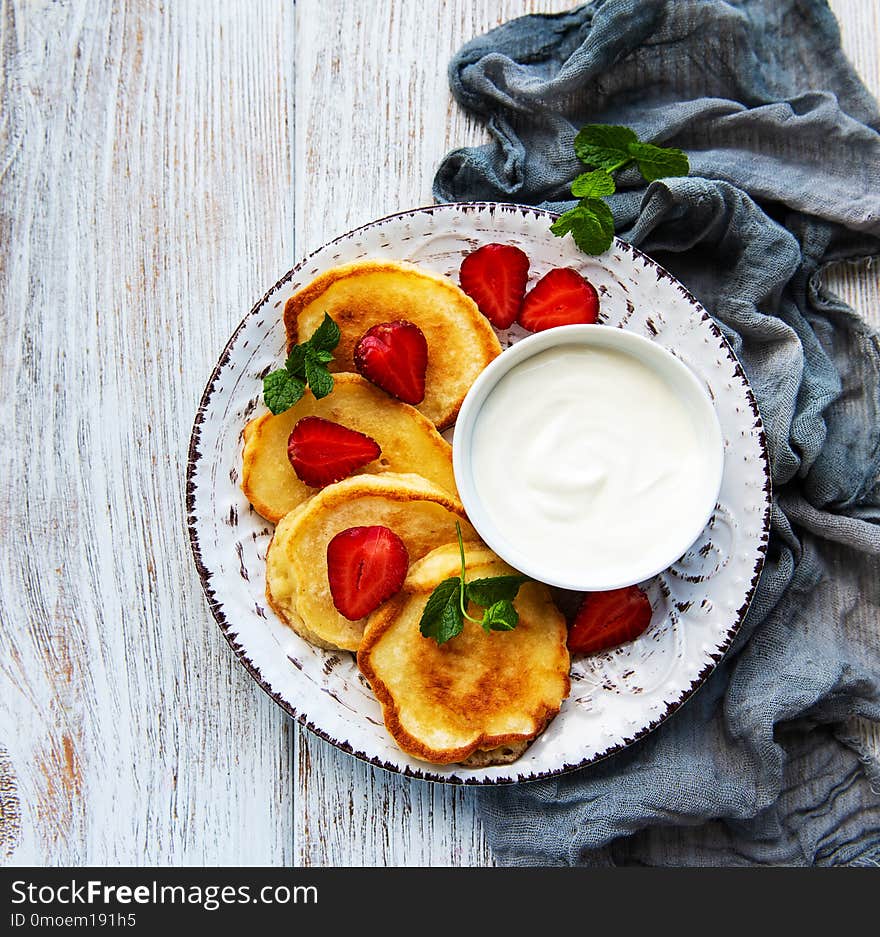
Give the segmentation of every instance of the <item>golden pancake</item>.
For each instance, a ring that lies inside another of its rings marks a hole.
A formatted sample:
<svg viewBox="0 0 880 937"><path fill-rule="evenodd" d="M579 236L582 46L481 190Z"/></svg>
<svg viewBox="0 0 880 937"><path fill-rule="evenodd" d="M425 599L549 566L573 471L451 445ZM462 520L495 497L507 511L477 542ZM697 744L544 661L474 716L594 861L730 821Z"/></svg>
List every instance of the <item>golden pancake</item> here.
<svg viewBox="0 0 880 937"><path fill-rule="evenodd" d="M439 764L467 761L472 767L514 760L554 717L570 690L566 624L544 584L525 582L514 601L520 620L514 631L485 633L480 626L466 620L461 634L442 645L422 636L418 626L430 593L443 580L460 573L459 546L453 542L435 550L418 563L413 564L402 591L370 616L358 655L358 664L383 707L386 727L401 748L414 757ZM511 568L481 544L466 544L467 580L514 573ZM471 607L469 614L479 617L480 611Z"/></svg>
<svg viewBox="0 0 880 937"><path fill-rule="evenodd" d="M368 329L377 324L402 319L414 323L425 334L428 350L425 399L416 408L442 430L452 425L467 392L477 376L501 350L496 334L471 298L449 279L428 273L410 264L381 260L365 260L330 269L292 296L286 304L284 318L289 347L308 339L328 313L340 327L341 337L329 369L337 371L354 371L353 353L355 345Z"/></svg>
<svg viewBox="0 0 880 937"><path fill-rule="evenodd" d="M366 619L351 622L335 610L329 587L326 556L328 543L337 534L351 527L381 525L390 528L405 543L411 564L455 535L455 522L460 520L464 536L475 537L461 503L446 491L416 474L387 473L355 476L329 486L288 514L277 525L266 559L267 599L276 613L304 638L319 646L334 649L356 650L360 643Z"/></svg>
<svg viewBox="0 0 880 937"><path fill-rule="evenodd" d="M369 436L377 442L382 451L380 457L363 468L361 473L374 474L385 472L417 472L457 498L451 459L451 446L439 435L433 424L412 407L394 399L357 374L335 374L333 392L317 401L309 390L294 407L278 415L268 413L248 423L244 431L243 473L242 486L245 495L258 513L274 523L316 493L317 489L308 486L298 478L290 463L287 453L288 438L295 424L304 417L315 416L335 422Z"/></svg>

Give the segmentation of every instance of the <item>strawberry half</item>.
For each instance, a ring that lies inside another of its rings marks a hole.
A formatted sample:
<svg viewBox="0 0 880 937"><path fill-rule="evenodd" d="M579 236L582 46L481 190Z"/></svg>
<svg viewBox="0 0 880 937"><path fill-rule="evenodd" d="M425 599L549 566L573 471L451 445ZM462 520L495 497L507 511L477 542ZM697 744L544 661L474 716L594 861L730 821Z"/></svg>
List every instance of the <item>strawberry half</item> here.
<svg viewBox="0 0 880 937"><path fill-rule="evenodd" d="M652 607L646 594L635 585L625 588L586 594L569 631L568 646L572 653L592 654L635 639L646 630L651 621Z"/></svg>
<svg viewBox="0 0 880 937"><path fill-rule="evenodd" d="M405 320L398 320L372 326L358 341L354 350L354 362L357 369L365 378L398 399L413 405L421 403L425 395L425 380L428 357L427 342L423 333L416 325Z"/></svg>
<svg viewBox="0 0 880 937"><path fill-rule="evenodd" d="M556 268L547 273L524 298L518 321L526 329L534 333L558 326L574 324L588 324L597 322L599 304L597 290L573 268Z"/></svg>
<svg viewBox="0 0 880 937"><path fill-rule="evenodd" d="M334 422L318 417L304 417L296 423L288 439L288 458L298 477L308 486L320 488L341 480L379 457L382 448L370 437Z"/></svg>
<svg viewBox="0 0 880 937"><path fill-rule="evenodd" d="M401 589L408 569L409 559L405 545L398 535L385 526L362 526L347 529L334 536L327 547L327 563L330 592L336 609L349 620L356 621L368 615Z"/></svg>
<svg viewBox="0 0 880 937"><path fill-rule="evenodd" d="M462 262L459 275L461 289L474 300L482 313L499 329L509 328L516 320L524 297L528 278L529 259L523 251L513 246L494 243L486 245L467 255Z"/></svg>

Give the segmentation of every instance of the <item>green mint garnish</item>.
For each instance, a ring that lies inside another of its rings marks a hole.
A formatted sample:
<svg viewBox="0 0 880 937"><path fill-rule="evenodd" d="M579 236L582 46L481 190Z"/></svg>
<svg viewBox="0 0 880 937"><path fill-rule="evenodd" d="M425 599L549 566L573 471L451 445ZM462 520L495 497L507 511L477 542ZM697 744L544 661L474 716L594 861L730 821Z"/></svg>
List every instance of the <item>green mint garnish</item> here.
<svg viewBox="0 0 880 937"><path fill-rule="evenodd" d="M572 183L571 192L575 197L593 199L612 194L615 190L615 183L611 174L603 169L599 169L579 175Z"/></svg>
<svg viewBox="0 0 880 937"><path fill-rule="evenodd" d="M308 386L317 400L326 396L333 390L333 378L326 366L333 360L332 352L339 343L341 333L337 324L325 313L323 321L307 341L293 347L288 355L284 368L271 372L264 378L263 387L264 401L273 414L282 413L298 402Z"/></svg>
<svg viewBox="0 0 880 937"><path fill-rule="evenodd" d="M305 390L305 382L293 376L284 368L270 373L264 378L263 385L264 400L271 411L276 414L286 411L300 400Z"/></svg>
<svg viewBox="0 0 880 937"><path fill-rule="evenodd" d="M460 524L455 522L461 561L461 571L459 576L446 579L436 587L429 598L420 620L420 633L427 638L434 638L440 646L462 632L465 619L480 625L487 633L491 630L510 631L516 627L519 617L513 603L521 585L527 581L527 577L519 575L503 575L475 580L471 583L466 582L466 562ZM485 609L482 618L475 618L467 613L467 606L469 601Z"/></svg>
<svg viewBox="0 0 880 937"><path fill-rule="evenodd" d="M520 575L502 575L499 576L474 580L467 584L468 596L469 600L482 607L487 608L500 601L507 601L512 602L516 596L521 585L527 581L527 577Z"/></svg>
<svg viewBox="0 0 880 937"><path fill-rule="evenodd" d="M310 355L307 355L305 363L305 371L307 382L311 390L316 399L320 399L327 396L332 390L334 382L332 376L324 364Z"/></svg>
<svg viewBox="0 0 880 937"><path fill-rule="evenodd" d="M461 611L461 579L457 576L444 581L437 586L429 598L420 622L420 632L425 637L434 637L438 644L442 644L461 633L463 626L463 619Z"/></svg>
<svg viewBox="0 0 880 937"><path fill-rule="evenodd" d="M574 147L577 157L587 165L603 169L609 173L620 168L631 160L630 146L639 142L636 133L628 127L611 125L593 124L582 127L575 138Z"/></svg>
<svg viewBox="0 0 880 937"><path fill-rule="evenodd" d="M518 625L518 614L512 602L507 600L502 600L492 604L485 612L482 623L484 630L511 631Z"/></svg>
<svg viewBox="0 0 880 937"><path fill-rule="evenodd" d="M332 352L339 343L341 335L340 328L330 316L325 313L324 318L321 323L306 344L315 352Z"/></svg>
<svg viewBox="0 0 880 937"><path fill-rule="evenodd" d="M607 204L600 199L581 199L579 204L554 221L549 230L557 236L562 236L570 232L579 249L588 254L595 255L603 253L612 244L614 233L614 226L612 214Z"/></svg>
<svg viewBox="0 0 880 937"><path fill-rule="evenodd" d="M614 193L616 188L612 173L635 163L645 180L651 182L661 178L687 175L690 169L688 158L681 150L640 141L632 129L622 126L593 124L583 127L575 137L574 148L577 157L589 167L596 168L577 177L571 185L572 195L579 199L579 204L556 219L551 226L552 233L560 238L570 233L579 249L588 254L595 255L603 253L613 244L614 228L612 215L603 197Z"/></svg>
<svg viewBox="0 0 880 937"><path fill-rule="evenodd" d="M659 147L652 144L639 142L630 146L630 152L635 159L640 172L645 179L650 182L664 177L685 176L689 173L689 163L687 155L679 149Z"/></svg>

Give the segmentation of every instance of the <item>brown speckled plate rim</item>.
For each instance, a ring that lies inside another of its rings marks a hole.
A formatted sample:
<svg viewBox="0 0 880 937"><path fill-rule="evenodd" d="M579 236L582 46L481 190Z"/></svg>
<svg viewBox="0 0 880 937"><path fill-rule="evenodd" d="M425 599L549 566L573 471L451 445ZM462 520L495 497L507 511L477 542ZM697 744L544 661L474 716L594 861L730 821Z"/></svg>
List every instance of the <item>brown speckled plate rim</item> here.
<svg viewBox="0 0 880 937"><path fill-rule="evenodd" d="M225 638L240 662L260 687L290 716L321 738L347 753L374 766L408 777L432 782L465 785L503 785L543 780L580 769L603 760L637 742L662 724L705 683L731 645L743 622L754 597L767 552L771 512L771 480L766 437L758 405L741 364L718 326L694 296L668 271L634 246L615 237L615 246L640 258L656 271L658 279L665 278L675 284L685 299L698 311L733 363L736 375L742 382L754 417L765 481L766 502L762 524L762 534L751 582L746 597L724 639L705 667L675 701L669 703L662 714L630 738L576 764L564 764L558 768L518 778L464 778L401 767L355 749L345 740L336 739L315 725L270 686L237 639L238 634L226 617L209 582L211 574L203 562L196 525L194 472L202 455L199 446L204 415L221 371L227 362L236 339L248 320L254 315L319 252L354 235L394 219L423 213L431 214L449 207L461 211L518 212L552 220L558 217L558 213L515 203L477 201L430 205L393 213L353 229L333 239L306 256L271 287L256 303L238 325L225 346L201 396L191 433L186 472L185 497L189 538L196 567L210 610Z"/></svg>

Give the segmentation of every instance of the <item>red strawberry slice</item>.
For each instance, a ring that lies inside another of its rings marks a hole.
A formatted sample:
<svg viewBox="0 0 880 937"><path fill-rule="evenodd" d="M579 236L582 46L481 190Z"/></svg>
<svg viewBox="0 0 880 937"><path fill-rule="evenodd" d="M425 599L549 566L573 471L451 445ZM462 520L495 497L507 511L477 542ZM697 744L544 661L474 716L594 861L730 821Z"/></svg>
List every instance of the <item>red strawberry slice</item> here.
<svg viewBox="0 0 880 937"><path fill-rule="evenodd" d="M361 526L347 529L334 536L327 547L327 559L329 586L335 608L347 619L356 621L368 615L401 589L408 569L409 557L403 541L389 528L382 526Z"/></svg>
<svg viewBox="0 0 880 937"><path fill-rule="evenodd" d="M625 588L586 594L569 631L568 646L572 653L592 654L635 639L646 630L651 621L652 607L646 594L635 585Z"/></svg>
<svg viewBox="0 0 880 937"><path fill-rule="evenodd" d="M397 320L372 326L358 341L354 350L354 362L357 369L364 377L391 395L407 403L415 405L423 401L425 394L425 379L428 357L427 340L419 327L405 320Z"/></svg>
<svg viewBox="0 0 880 937"><path fill-rule="evenodd" d="M318 417L311 416L300 419L295 425L288 439L288 458L298 477L307 485L320 488L341 480L379 457L382 449L371 437L334 422Z"/></svg>
<svg viewBox="0 0 880 937"><path fill-rule="evenodd" d="M558 326L574 324L588 324L597 322L599 304L597 290L573 268L556 268L547 273L524 298L518 322L526 329L536 332Z"/></svg>
<svg viewBox="0 0 880 937"><path fill-rule="evenodd" d="M523 251L513 246L494 243L486 245L467 255L461 264L459 276L461 289L474 300L482 313L499 329L509 328L517 318L526 289L529 267L529 259Z"/></svg>

